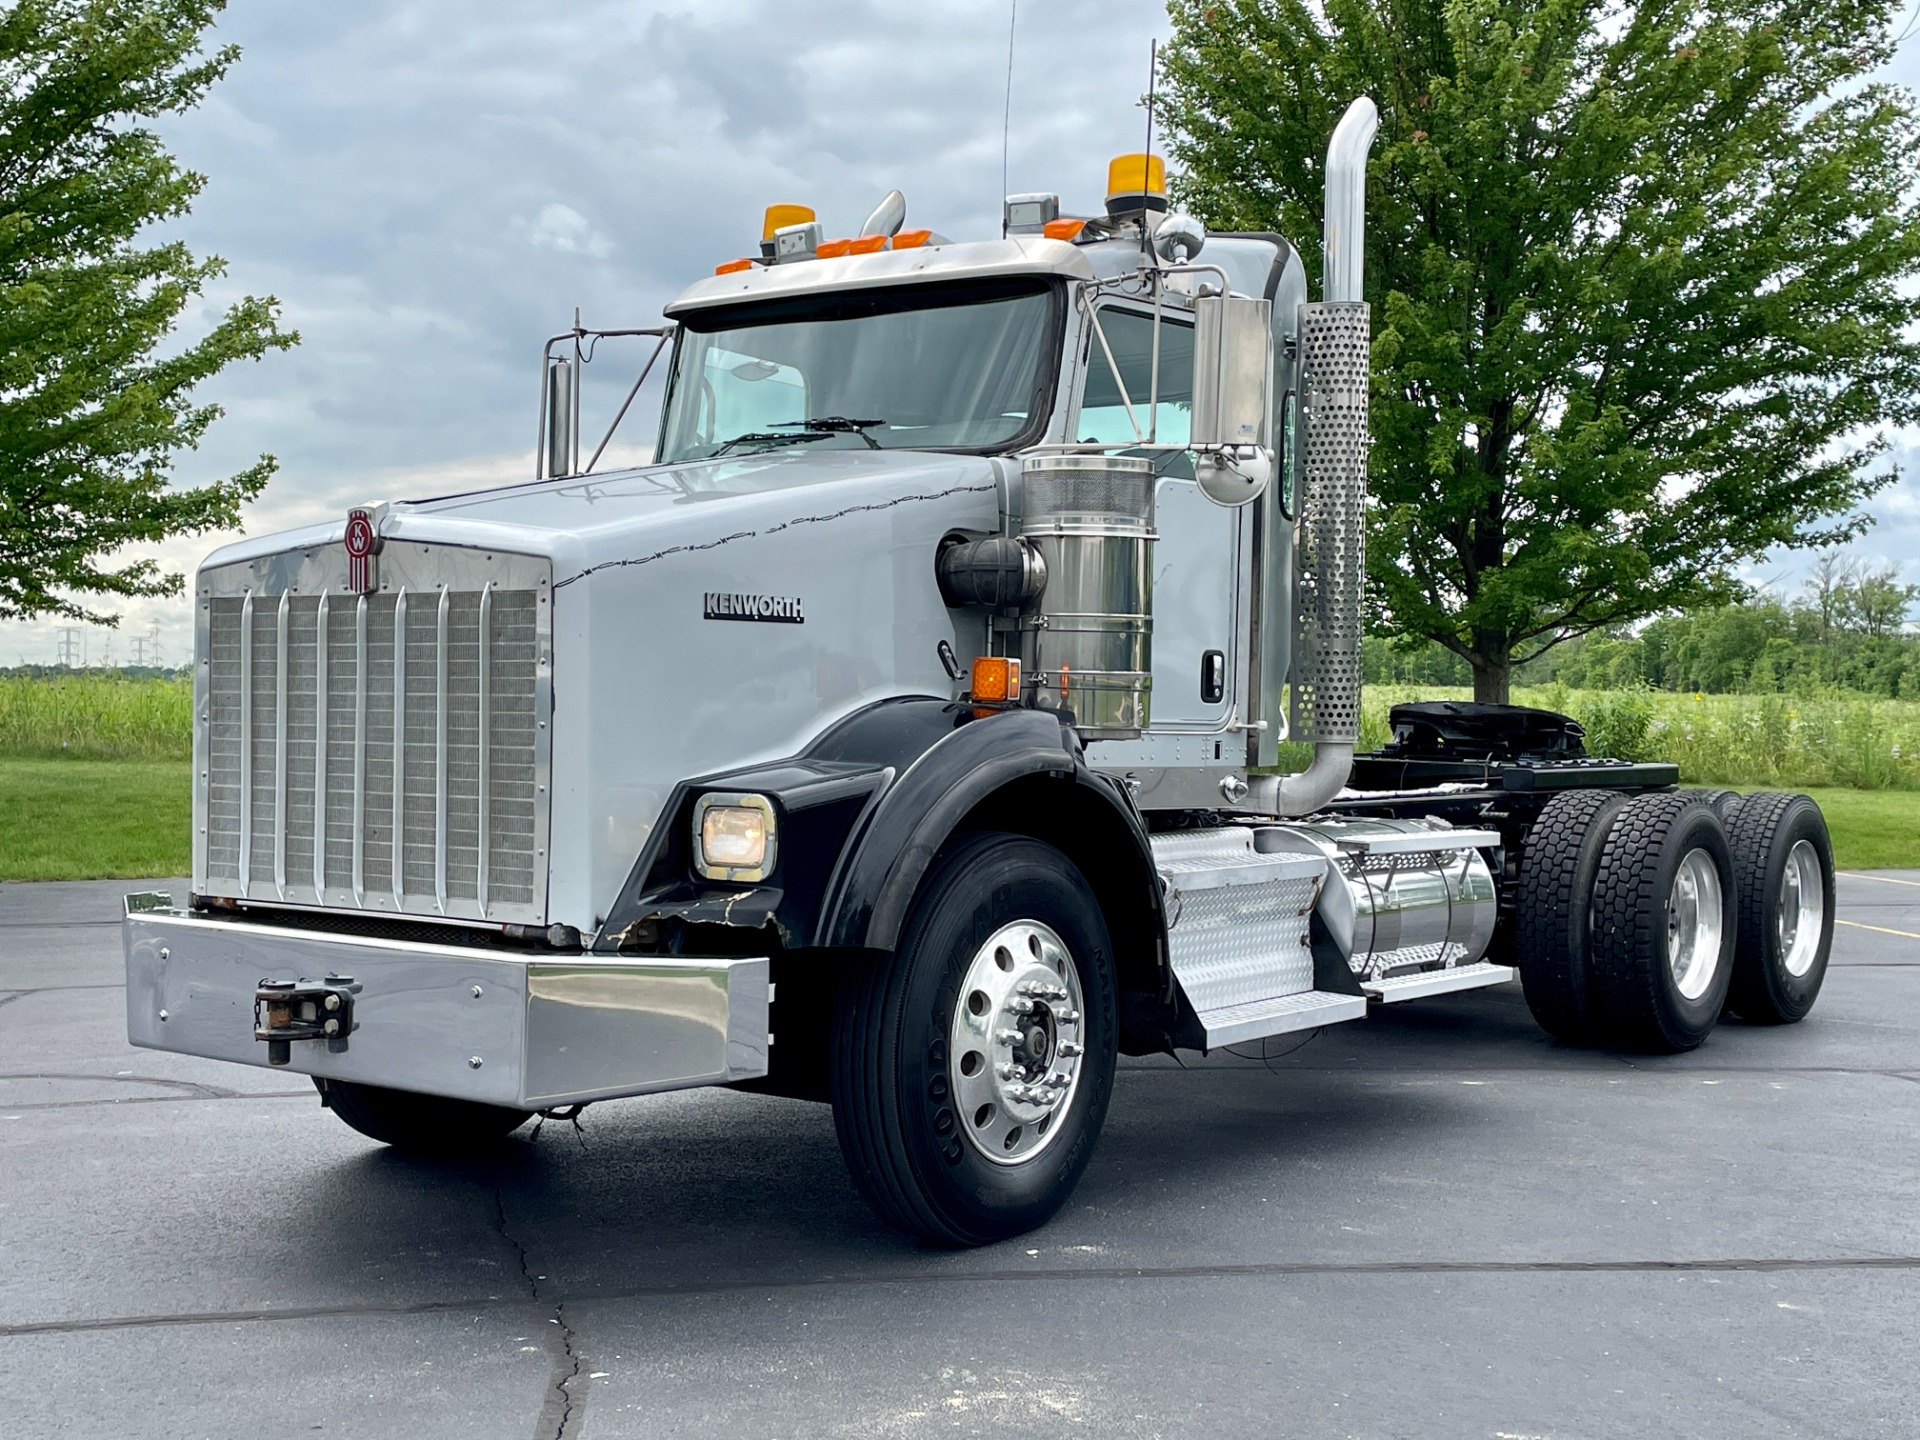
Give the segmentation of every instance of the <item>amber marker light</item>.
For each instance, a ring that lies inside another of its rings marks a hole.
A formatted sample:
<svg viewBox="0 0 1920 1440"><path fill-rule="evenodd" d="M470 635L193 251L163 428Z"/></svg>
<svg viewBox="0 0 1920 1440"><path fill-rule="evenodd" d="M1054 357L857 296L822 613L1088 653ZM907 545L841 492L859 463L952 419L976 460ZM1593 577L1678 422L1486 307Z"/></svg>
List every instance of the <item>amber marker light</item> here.
<svg viewBox="0 0 1920 1440"><path fill-rule="evenodd" d="M899 250L924 247L930 243L933 233L929 228L899 232L892 237L892 249Z"/></svg>
<svg viewBox="0 0 1920 1440"><path fill-rule="evenodd" d="M1043 233L1046 238L1067 241L1072 241L1077 238L1086 223L1085 219L1069 218L1046 222L1043 228Z"/></svg>
<svg viewBox="0 0 1920 1440"><path fill-rule="evenodd" d="M1144 195L1164 197L1166 192L1165 162L1161 156L1142 153L1132 153L1115 157L1109 164L1108 183L1108 197L1110 201L1118 197Z"/></svg>
<svg viewBox="0 0 1920 1440"><path fill-rule="evenodd" d="M1020 660L1011 658L999 657L980 657L973 660L971 693L973 700L983 702L1004 702L1017 699L1020 687Z"/></svg>
<svg viewBox="0 0 1920 1440"><path fill-rule="evenodd" d="M741 258L716 266L714 271L715 275L722 275L741 272L751 269L755 262L749 258Z"/></svg>
<svg viewBox="0 0 1920 1440"><path fill-rule="evenodd" d="M791 225L811 223L817 219L814 209L800 204L782 203L766 207L763 225L762 242L771 242L777 230Z"/></svg>
<svg viewBox="0 0 1920 1440"><path fill-rule="evenodd" d="M889 237L883 234L873 234L859 237L848 242L848 254L867 254L879 252L887 248Z"/></svg>
<svg viewBox="0 0 1920 1440"><path fill-rule="evenodd" d="M816 254L819 259L835 258L847 255L855 242L850 239L843 238L823 242L817 247Z"/></svg>

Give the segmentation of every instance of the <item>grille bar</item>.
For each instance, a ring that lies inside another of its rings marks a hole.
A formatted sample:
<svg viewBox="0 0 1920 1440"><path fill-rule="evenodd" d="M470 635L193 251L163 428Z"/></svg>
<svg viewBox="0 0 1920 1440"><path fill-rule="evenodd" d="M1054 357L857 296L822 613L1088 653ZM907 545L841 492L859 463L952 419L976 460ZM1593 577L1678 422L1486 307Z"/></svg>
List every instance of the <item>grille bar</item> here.
<svg viewBox="0 0 1920 1440"><path fill-rule="evenodd" d="M477 899L483 914L488 907L491 821L490 798L490 725L483 723L478 727L477 746ZM491 715L491 673L493 584L490 580L482 590L479 606L479 649L477 687L479 715Z"/></svg>
<svg viewBox="0 0 1920 1440"><path fill-rule="evenodd" d="M549 562L528 557L411 544L390 547L379 576L390 588L341 599L339 547L279 555L202 571L197 697L195 891L205 895L433 918L545 924L552 630Z"/></svg>
<svg viewBox="0 0 1920 1440"><path fill-rule="evenodd" d="M403 903L405 891L403 860L404 844L406 677L405 625L408 597L407 588L403 584L396 594L393 623L393 727L391 805L392 817L391 850L392 892L396 900Z"/></svg>
<svg viewBox="0 0 1920 1440"><path fill-rule="evenodd" d="M239 686L240 786L238 853L238 877L242 893L250 893L253 803L253 740L252 707L253 595L249 591L242 604L239 643L240 682Z"/></svg>
<svg viewBox="0 0 1920 1440"><path fill-rule="evenodd" d="M273 860L275 886L278 897L284 899L286 894L286 862L287 756L288 746L287 723L289 652L289 620L291 596L282 593L276 616L274 795Z"/></svg>
<svg viewBox="0 0 1920 1440"><path fill-rule="evenodd" d="M319 597L315 630L316 642L315 721L315 770L313 790L314 818L312 828L313 853L312 876L316 894L324 892L328 810L327 769L330 708L328 657L330 606L328 594L324 589Z"/></svg>
<svg viewBox="0 0 1920 1440"><path fill-rule="evenodd" d="M355 906L365 906L364 854L365 850L365 809L358 799L366 794L366 738L368 697L367 674L368 634L368 603L364 594L358 601L356 612L356 675L355 738L352 874L352 886Z"/></svg>
<svg viewBox="0 0 1920 1440"><path fill-rule="evenodd" d="M434 854L436 907L442 914L446 913L448 897L447 864L448 796L448 671L450 591L442 587L436 616L435 761L435 831Z"/></svg>

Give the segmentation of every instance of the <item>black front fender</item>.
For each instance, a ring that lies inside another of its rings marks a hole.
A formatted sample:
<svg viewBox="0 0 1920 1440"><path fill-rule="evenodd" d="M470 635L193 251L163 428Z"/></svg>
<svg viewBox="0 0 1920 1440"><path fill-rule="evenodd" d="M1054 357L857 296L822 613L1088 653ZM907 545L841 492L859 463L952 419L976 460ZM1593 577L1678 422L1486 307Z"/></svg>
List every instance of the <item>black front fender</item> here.
<svg viewBox="0 0 1920 1440"><path fill-rule="evenodd" d="M1015 709L978 719L948 734L927 750L890 787L842 863L833 890L823 908L822 945L891 949L897 940L914 893L938 851L968 813L996 791L1027 776L1050 774L1071 777L1084 768L1077 737L1051 713Z"/></svg>

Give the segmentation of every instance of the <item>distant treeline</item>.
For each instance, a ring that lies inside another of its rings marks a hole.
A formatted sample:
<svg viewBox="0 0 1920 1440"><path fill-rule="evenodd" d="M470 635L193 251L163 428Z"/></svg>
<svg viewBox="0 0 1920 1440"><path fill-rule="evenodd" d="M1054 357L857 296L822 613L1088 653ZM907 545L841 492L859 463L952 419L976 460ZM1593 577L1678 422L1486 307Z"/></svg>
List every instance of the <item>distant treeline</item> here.
<svg viewBox="0 0 1920 1440"><path fill-rule="evenodd" d="M1830 555L1821 557L1800 595L1786 602L1768 597L1656 619L1636 631L1604 631L1570 639L1514 670L1516 685L1562 684L1577 689L1609 690L1638 686L1673 692L1788 694L1839 689L1881 698L1920 699L1920 635L1905 631L1906 619L1920 599L1920 586L1900 583L1894 568L1866 569ZM1365 679L1369 684L1471 685L1465 661L1435 644L1408 651L1377 636L1365 645Z"/></svg>
<svg viewBox="0 0 1920 1440"><path fill-rule="evenodd" d="M106 676L133 680L170 679L184 678L189 672L187 667L139 665L96 665L84 667L71 667L62 665L24 664L13 667L0 666L0 678L51 680L87 676Z"/></svg>

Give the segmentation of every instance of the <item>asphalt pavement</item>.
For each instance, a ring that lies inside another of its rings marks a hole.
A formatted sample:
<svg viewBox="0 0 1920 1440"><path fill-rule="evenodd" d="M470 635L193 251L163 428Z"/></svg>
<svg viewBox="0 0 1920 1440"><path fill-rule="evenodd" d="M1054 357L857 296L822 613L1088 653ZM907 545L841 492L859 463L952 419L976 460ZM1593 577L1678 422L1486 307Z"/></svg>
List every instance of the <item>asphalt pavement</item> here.
<svg viewBox="0 0 1920 1440"><path fill-rule="evenodd" d="M1920 1421L1920 871L1844 876L1833 968L1813 1016L1783 1030L1724 1023L1697 1053L1661 1059L1568 1049L1535 1029L1516 986L1410 1003L1319 1035L1201 1061L1125 1060L1101 1149L1062 1216L1024 1240L959 1255L920 1247L878 1224L845 1177L826 1108L714 1090L603 1104L477 1162L429 1163L395 1156L336 1122L299 1077L131 1049L125 1044L117 911L122 884L0 885L0 1437L144 1437L1087 1436L1642 1437L1915 1437Z"/></svg>

